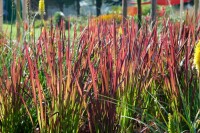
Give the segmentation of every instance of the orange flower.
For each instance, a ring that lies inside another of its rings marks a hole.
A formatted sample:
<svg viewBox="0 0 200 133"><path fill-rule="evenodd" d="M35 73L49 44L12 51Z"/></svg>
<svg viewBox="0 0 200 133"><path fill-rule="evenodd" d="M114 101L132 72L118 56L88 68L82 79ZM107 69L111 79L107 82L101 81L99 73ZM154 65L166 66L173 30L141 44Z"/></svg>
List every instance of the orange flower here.
<svg viewBox="0 0 200 133"><path fill-rule="evenodd" d="M28 26L27 22L24 22L24 30L27 31L28 30Z"/></svg>

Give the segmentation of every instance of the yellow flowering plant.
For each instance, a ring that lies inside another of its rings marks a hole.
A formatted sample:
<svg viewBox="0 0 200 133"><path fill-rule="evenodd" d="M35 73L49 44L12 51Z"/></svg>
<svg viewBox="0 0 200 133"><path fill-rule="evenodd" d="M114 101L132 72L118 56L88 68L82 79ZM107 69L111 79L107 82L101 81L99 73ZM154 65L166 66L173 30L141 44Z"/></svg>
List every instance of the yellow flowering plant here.
<svg viewBox="0 0 200 133"><path fill-rule="evenodd" d="M39 7L38 8L39 10L38 11L41 16L42 22L44 25L45 28L44 14L45 14L45 0L40 0L39 3Z"/></svg>
<svg viewBox="0 0 200 133"><path fill-rule="evenodd" d="M101 15L95 18L94 21L104 21L110 23L112 23L113 19L114 20L118 23L120 23L122 20L122 15L116 14L104 14L106 15Z"/></svg>
<svg viewBox="0 0 200 133"><path fill-rule="evenodd" d="M45 1L44 0L40 0L39 3L39 13L42 17L44 15L45 11Z"/></svg>
<svg viewBox="0 0 200 133"><path fill-rule="evenodd" d="M194 63L196 70L197 68L198 74L199 76L200 70L200 40L195 47L194 54Z"/></svg>
<svg viewBox="0 0 200 133"><path fill-rule="evenodd" d="M34 35L34 27L32 26L30 30L30 36L33 37Z"/></svg>

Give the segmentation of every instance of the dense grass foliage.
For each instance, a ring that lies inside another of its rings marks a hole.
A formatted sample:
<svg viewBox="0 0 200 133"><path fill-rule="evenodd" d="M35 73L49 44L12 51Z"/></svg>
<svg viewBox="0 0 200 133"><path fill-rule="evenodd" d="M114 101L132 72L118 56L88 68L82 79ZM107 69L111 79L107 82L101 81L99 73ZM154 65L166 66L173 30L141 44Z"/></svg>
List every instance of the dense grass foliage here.
<svg viewBox="0 0 200 133"><path fill-rule="evenodd" d="M64 24L55 28L52 26L48 29L43 28L40 36L38 40L31 38L24 38L23 42L16 45L14 41L11 47L6 47L7 44L0 46L1 55L0 63L0 132L32 132L36 131L45 132L149 132L167 132L171 133L184 131L196 133L200 127L200 82L196 70L193 66L193 53L195 45L199 37L199 28L190 23L182 22L184 23L175 22L163 18L163 21L157 21L152 29L149 22L144 23L141 29L137 30L137 25L133 20L127 21L126 25L119 25L115 21L108 23L101 20L98 22L91 21L85 28L80 28L75 25L69 28L69 33L65 32ZM70 28L74 30L73 34L70 34Z"/></svg>

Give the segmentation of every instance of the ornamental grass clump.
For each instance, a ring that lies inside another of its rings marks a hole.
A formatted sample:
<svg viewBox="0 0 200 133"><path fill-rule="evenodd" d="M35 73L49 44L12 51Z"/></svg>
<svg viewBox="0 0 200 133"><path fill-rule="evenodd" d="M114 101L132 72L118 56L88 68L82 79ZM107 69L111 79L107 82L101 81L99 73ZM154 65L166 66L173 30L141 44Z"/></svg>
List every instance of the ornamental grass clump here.
<svg viewBox="0 0 200 133"><path fill-rule="evenodd" d="M109 23L102 20L95 23L89 23L80 33L77 29L76 24L72 29L69 22L69 29L67 33L63 21L59 28L52 25L47 29L44 27L38 40L24 41L23 47L16 50L13 48L8 56L7 52L8 48L0 57L0 77L0 132L17 132L17 127L22 129L29 127L25 132L34 132L37 128L37 132L156 132L180 132L184 131L191 132L198 132L200 115L199 116L200 101L198 98L199 93L196 88L198 88L198 79L192 66L193 64L193 51L196 40L200 35L193 26L183 23L181 31L176 29L181 28L167 18L160 22L156 22L152 30L150 23L145 23L138 32L136 28L137 24L132 20L128 20L126 25L117 25L116 20ZM126 32L122 31L126 28Z"/></svg>

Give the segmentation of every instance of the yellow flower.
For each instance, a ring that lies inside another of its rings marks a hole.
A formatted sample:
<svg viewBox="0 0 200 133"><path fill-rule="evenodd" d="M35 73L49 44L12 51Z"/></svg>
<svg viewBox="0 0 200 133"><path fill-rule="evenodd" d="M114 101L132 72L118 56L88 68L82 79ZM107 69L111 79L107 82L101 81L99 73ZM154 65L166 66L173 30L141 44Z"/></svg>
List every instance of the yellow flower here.
<svg viewBox="0 0 200 133"><path fill-rule="evenodd" d="M199 74L200 74L200 40L195 47L194 54L194 64Z"/></svg>
<svg viewBox="0 0 200 133"><path fill-rule="evenodd" d="M118 31L118 32L121 36L123 33L123 31L121 27L120 27Z"/></svg>
<svg viewBox="0 0 200 133"><path fill-rule="evenodd" d="M39 13L40 15L44 15L45 9L45 4L44 0L40 0L39 3Z"/></svg>
<svg viewBox="0 0 200 133"><path fill-rule="evenodd" d="M122 20L122 16L117 14L107 14L99 16L94 20L100 21L98 20L101 20L108 22L112 22L114 20L118 22L119 24Z"/></svg>
<svg viewBox="0 0 200 133"><path fill-rule="evenodd" d="M35 28L31 27L30 32L30 36L33 37L34 35L34 29Z"/></svg>

